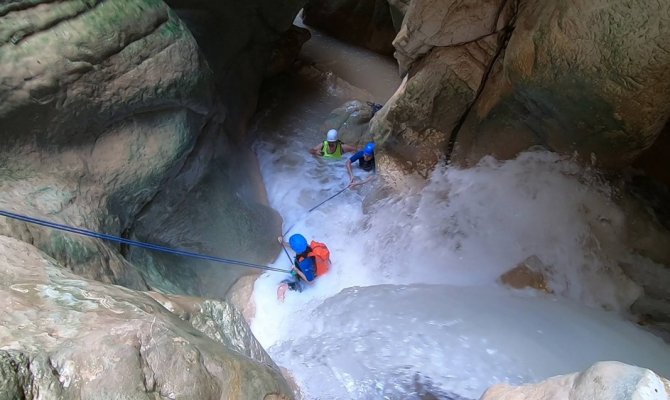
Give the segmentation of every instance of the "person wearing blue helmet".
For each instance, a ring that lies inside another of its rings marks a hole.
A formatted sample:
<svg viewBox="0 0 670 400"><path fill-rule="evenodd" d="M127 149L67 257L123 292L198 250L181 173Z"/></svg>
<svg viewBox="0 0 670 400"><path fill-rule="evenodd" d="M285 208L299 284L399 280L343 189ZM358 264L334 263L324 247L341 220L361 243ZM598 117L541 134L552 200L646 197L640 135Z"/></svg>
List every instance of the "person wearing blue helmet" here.
<svg viewBox="0 0 670 400"><path fill-rule="evenodd" d="M320 273L319 269L319 265L323 261L319 259L321 254L319 251L314 251L313 247L322 246L326 247L321 243L313 241L310 245L302 234L294 234L289 238L289 242L285 243L280 235L278 239L281 244L290 247L296 254L294 260L294 264L291 269L291 277L283 280L280 284L277 290L277 299L283 302L287 290L302 292L307 284L311 284ZM327 260L328 264L331 261Z"/></svg>
<svg viewBox="0 0 670 400"><path fill-rule="evenodd" d="M375 164L375 145L373 142L369 142L364 148L363 150L359 151L347 160L346 166L350 179L350 187L355 187L363 184L373 179L376 167ZM359 168L365 171L374 173L364 180L359 182L355 182L355 177L352 170L352 164L358 161Z"/></svg>

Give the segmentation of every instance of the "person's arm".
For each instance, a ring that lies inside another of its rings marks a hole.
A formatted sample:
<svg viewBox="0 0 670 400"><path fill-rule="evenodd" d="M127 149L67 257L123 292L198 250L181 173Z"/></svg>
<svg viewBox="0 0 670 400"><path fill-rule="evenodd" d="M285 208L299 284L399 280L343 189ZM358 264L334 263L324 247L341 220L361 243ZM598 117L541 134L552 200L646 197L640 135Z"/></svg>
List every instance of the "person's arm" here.
<svg viewBox="0 0 670 400"><path fill-rule="evenodd" d="M346 144L342 143L342 149L343 153L353 152L353 153L357 152L357 151L356 147Z"/></svg>
<svg viewBox="0 0 670 400"><path fill-rule="evenodd" d="M347 159L346 164L347 171L350 178L350 183L351 185L354 181L354 177L352 169L352 164L351 159Z"/></svg>
<svg viewBox="0 0 670 400"><path fill-rule="evenodd" d="M323 154L321 151L323 147L323 143L321 143L316 145L308 151L310 152L310 153L316 156L323 156Z"/></svg>
<svg viewBox="0 0 670 400"><path fill-rule="evenodd" d="M308 282L309 282L303 272L299 269L294 266L292 268L298 275L303 281Z"/></svg>

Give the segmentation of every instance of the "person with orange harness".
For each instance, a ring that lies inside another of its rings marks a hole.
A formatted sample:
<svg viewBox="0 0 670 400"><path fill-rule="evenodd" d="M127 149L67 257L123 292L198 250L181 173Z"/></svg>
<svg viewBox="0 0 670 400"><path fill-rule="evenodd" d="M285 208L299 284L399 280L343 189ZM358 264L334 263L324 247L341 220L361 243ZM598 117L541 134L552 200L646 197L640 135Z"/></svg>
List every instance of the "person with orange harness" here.
<svg viewBox="0 0 670 400"><path fill-rule="evenodd" d="M356 148L350 145L344 143L338 139L338 132L334 129L330 129L327 133L326 140L310 149L310 153L317 156L321 156L326 159L340 160L344 153L351 152L355 152Z"/></svg>
<svg viewBox="0 0 670 400"><path fill-rule="evenodd" d="M295 234L289 238L288 246L295 251L296 255L294 259L294 264L291 269L291 277L283 280L280 284L277 290L277 297L279 301L284 302L286 290L291 290L301 292L318 277L327 273L330 267L330 253L325 244L312 240L309 244L303 235ZM282 245L286 245L281 236L277 239Z"/></svg>

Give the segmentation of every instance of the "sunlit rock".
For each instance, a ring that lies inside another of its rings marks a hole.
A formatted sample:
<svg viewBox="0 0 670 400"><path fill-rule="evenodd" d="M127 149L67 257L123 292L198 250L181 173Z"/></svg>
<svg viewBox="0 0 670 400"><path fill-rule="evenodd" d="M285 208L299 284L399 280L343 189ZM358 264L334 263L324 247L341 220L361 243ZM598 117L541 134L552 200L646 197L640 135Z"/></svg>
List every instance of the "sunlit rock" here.
<svg viewBox="0 0 670 400"><path fill-rule="evenodd" d="M516 387L504 384L494 385L486 391L480 400L622 400L670 400L670 392L667 391L668 381L654 373L650 370L613 361L596 363L584 372L553 377L537 384L522 385Z"/></svg>
<svg viewBox="0 0 670 400"><path fill-rule="evenodd" d="M291 397L291 392L279 370L256 341L239 313L227 303L153 294L160 302L156 302L147 294L79 278L65 270L51 259L28 244L0 235L0 294L3 300L0 318L3 322L0 332L0 392L3 398L48 398L71 399L131 398L136 399L173 398L222 399L261 399L269 395Z"/></svg>

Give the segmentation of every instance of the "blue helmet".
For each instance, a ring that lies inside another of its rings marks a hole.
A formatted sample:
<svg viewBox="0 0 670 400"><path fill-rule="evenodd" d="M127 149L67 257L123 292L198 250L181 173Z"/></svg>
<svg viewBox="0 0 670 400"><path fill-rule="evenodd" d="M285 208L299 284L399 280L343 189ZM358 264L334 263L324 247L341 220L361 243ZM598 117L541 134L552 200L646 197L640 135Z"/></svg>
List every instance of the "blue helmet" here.
<svg viewBox="0 0 670 400"><path fill-rule="evenodd" d="M367 144L364 149L364 155L367 156L372 156L374 155L375 145L373 142L371 142Z"/></svg>
<svg viewBox="0 0 670 400"><path fill-rule="evenodd" d="M307 241L306 241L305 237L300 234L293 234L289 239L289 243L291 247L295 252L299 254L304 252L307 249L308 245Z"/></svg>

